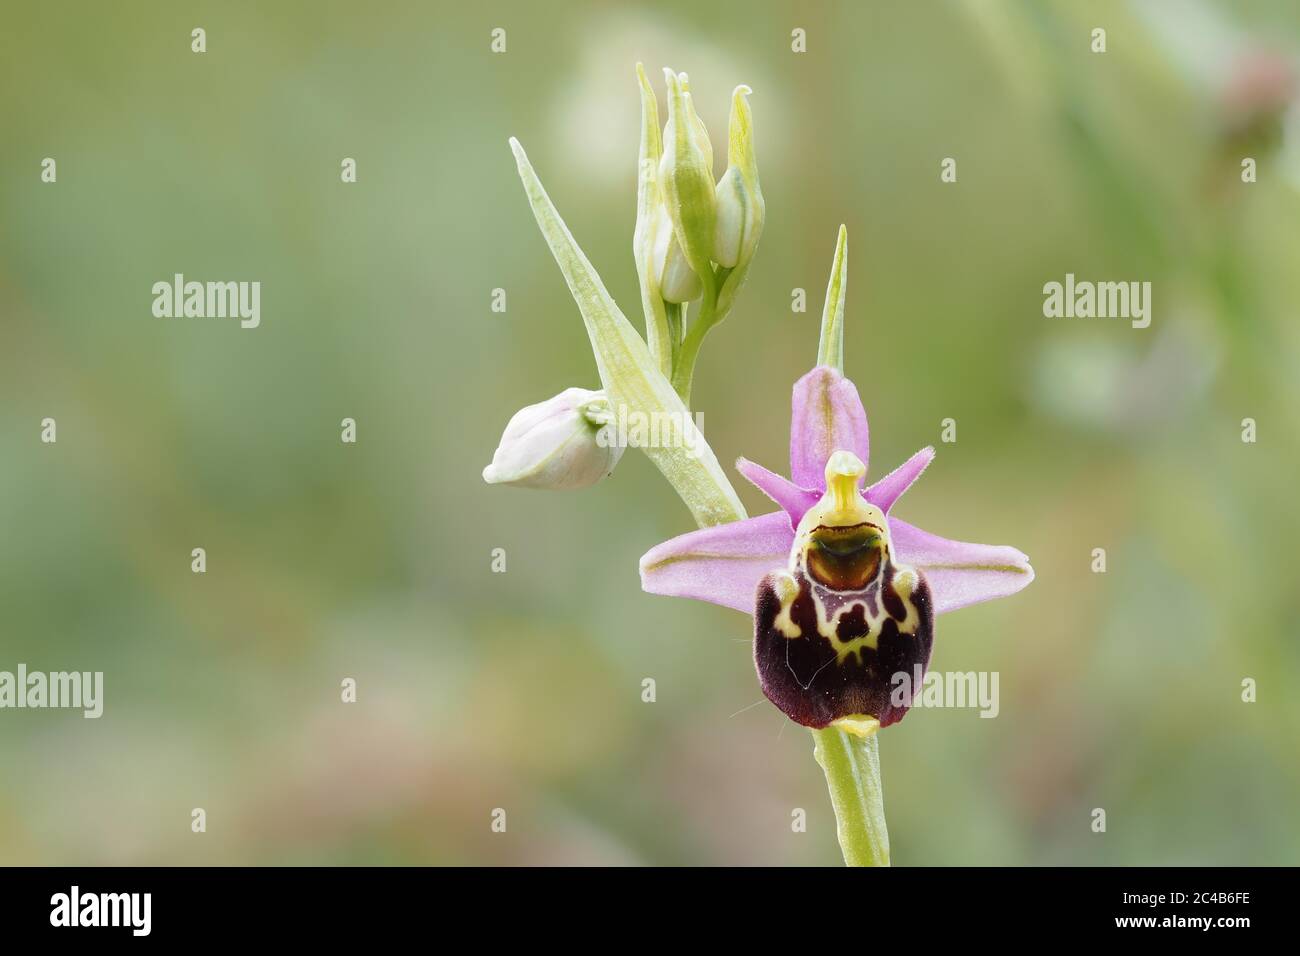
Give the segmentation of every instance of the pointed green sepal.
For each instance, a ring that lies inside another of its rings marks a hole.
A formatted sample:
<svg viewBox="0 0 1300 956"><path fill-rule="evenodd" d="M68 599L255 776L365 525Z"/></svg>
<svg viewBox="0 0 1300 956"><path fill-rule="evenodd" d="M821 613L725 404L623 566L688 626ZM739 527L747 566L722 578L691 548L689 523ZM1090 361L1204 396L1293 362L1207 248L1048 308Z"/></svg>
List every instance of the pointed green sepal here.
<svg viewBox="0 0 1300 956"><path fill-rule="evenodd" d="M653 263L657 226L662 226L658 171L662 150L662 144L657 101L642 64L638 62L636 70L640 88L642 129L638 162L637 216L633 240L633 249L640 285L648 348L664 376L671 376L673 342Z"/></svg>
<svg viewBox="0 0 1300 956"><path fill-rule="evenodd" d="M843 372L844 336L844 312L848 281L847 229L841 224L827 289L821 327L817 362L818 366L829 366Z"/></svg>

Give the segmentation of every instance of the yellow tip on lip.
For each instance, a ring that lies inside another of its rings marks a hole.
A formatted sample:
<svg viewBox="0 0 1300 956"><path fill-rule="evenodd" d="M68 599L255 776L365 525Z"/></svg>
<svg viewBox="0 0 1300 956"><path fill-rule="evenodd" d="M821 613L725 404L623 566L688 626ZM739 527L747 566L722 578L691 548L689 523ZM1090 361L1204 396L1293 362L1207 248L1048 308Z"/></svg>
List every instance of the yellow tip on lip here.
<svg viewBox="0 0 1300 956"><path fill-rule="evenodd" d="M864 738L874 735L880 728L880 723L878 719L865 715L850 715L832 721L831 726L848 733Z"/></svg>

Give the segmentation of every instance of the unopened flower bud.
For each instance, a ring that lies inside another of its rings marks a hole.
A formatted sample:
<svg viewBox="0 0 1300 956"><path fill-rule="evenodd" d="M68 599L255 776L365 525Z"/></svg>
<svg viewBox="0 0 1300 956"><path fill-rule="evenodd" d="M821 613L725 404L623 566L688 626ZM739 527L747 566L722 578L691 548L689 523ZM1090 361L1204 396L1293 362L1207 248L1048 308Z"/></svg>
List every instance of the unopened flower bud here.
<svg viewBox="0 0 1300 956"><path fill-rule="evenodd" d="M623 448L601 431L612 419L606 393L573 387L546 401L523 408L512 417L506 427L492 461L482 472L485 482L548 489L582 488L592 485L611 474L621 457Z"/></svg>
<svg viewBox="0 0 1300 956"><path fill-rule="evenodd" d="M742 85L734 90L729 123L728 152L728 168L717 187L717 214L713 247L714 260L719 266L730 270L722 282L717 298L717 311L724 315L729 311L736 295L746 276L761 235L765 214L765 203L760 189L752 135L752 117L747 98L751 89Z"/></svg>
<svg viewBox="0 0 1300 956"><path fill-rule="evenodd" d="M652 260L654 275L659 294L667 303L682 303L694 300L701 295L703 288L700 278L691 268L676 238L667 210L661 204L657 214L660 221L656 224L654 235L655 239Z"/></svg>
<svg viewBox="0 0 1300 956"><path fill-rule="evenodd" d="M706 167L711 175L713 170L714 156L710 138L705 124L694 108L692 95L689 86L689 75L684 72L677 75L681 90L689 107L689 114L692 118L697 132L697 137L696 141L704 153Z"/></svg>
<svg viewBox="0 0 1300 956"><path fill-rule="evenodd" d="M743 182L734 168L729 168L717 185L718 209L715 230L713 260L720 266L733 269L739 261L745 221L745 192Z"/></svg>
<svg viewBox="0 0 1300 956"><path fill-rule="evenodd" d="M730 268L748 264L757 246L765 215L765 206L759 184L752 138L752 118L746 97L751 92L747 86L738 86L734 92L729 127L728 169L717 185L717 214L712 258L719 266Z"/></svg>
<svg viewBox="0 0 1300 956"><path fill-rule="evenodd" d="M668 120L664 133L659 178L663 199L686 260L698 276L712 275L711 261L713 249L717 202L712 167L712 148L702 123L696 113L684 73L681 77L666 68L665 72L668 88Z"/></svg>

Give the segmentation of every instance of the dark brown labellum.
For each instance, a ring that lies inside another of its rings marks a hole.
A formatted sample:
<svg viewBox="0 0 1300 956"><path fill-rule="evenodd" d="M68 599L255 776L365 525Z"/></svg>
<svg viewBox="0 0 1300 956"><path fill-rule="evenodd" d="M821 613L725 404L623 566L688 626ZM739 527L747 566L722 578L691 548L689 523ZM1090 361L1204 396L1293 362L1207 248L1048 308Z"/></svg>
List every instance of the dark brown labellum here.
<svg viewBox="0 0 1300 956"><path fill-rule="evenodd" d="M792 572L778 571L768 575L759 583L755 616L755 662L764 694L794 722L820 729L843 717L875 717L883 728L901 719L910 707L915 667L927 668L933 641L933 612L929 586L920 571L891 563L887 548L877 548L870 529L859 526L818 530L811 535L801 567ZM899 673L909 676L906 684L894 679Z"/></svg>

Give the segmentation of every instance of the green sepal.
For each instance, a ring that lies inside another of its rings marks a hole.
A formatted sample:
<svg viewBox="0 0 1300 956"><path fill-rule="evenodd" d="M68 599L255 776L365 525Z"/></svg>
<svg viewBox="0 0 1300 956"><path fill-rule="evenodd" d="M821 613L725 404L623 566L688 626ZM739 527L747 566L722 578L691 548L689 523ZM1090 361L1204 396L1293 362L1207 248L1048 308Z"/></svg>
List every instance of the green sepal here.
<svg viewBox="0 0 1300 956"><path fill-rule="evenodd" d="M656 214L661 201L658 180L658 168L662 151L662 143L657 101L642 64L638 62L636 70L640 88L642 126L638 164L637 216L633 240L633 249L640 286L646 329L646 341L660 371L666 376L671 375L674 344L665 311L665 304L658 287L652 262L655 239Z"/></svg>
<svg viewBox="0 0 1300 956"><path fill-rule="evenodd" d="M830 366L843 373L844 337L844 315L848 281L847 228L841 224L827 288L821 327L817 361L817 366Z"/></svg>

